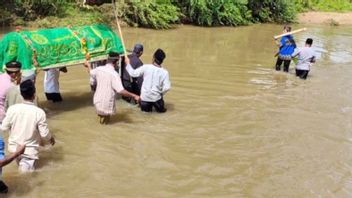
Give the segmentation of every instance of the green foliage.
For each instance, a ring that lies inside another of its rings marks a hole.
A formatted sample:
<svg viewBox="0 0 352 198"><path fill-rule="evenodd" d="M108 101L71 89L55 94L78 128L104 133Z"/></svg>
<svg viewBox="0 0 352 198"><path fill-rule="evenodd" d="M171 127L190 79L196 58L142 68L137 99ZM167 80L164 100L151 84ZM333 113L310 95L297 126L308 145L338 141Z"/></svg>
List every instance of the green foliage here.
<svg viewBox="0 0 352 198"><path fill-rule="evenodd" d="M245 25L250 23L251 19L251 13L247 7L247 0L175 0L174 3L180 7L184 15L183 21L190 22L198 25L209 26L216 26L223 25L230 26Z"/></svg>
<svg viewBox="0 0 352 198"><path fill-rule="evenodd" d="M173 24L181 22L204 26L233 26L244 25L256 22L270 22L285 23L294 22L297 12L302 12L310 10L335 11L352 11L352 0L117 0L118 16L130 25L135 26L159 29L171 28ZM87 7L82 5L83 0L0 0L0 23L5 24L21 25L29 23L38 27L51 27L71 25L85 25L95 23L115 24L115 19L112 4L104 4L98 7L97 6Z"/></svg>
<svg viewBox="0 0 352 198"><path fill-rule="evenodd" d="M351 11L352 9L352 1L348 0L320 0L314 7L314 9L325 11Z"/></svg>
<svg viewBox="0 0 352 198"><path fill-rule="evenodd" d="M302 12L310 10L314 7L312 6L315 5L317 0L294 0L295 6L297 11Z"/></svg>
<svg viewBox="0 0 352 198"><path fill-rule="evenodd" d="M304 11L312 10L327 11L352 11L352 1L350 0L294 0L295 4L297 10L301 12Z"/></svg>
<svg viewBox="0 0 352 198"><path fill-rule="evenodd" d="M132 1L128 3L122 4L122 16L125 21L129 24L134 26L138 26L151 28L160 29L171 28L170 24L175 23L179 21L180 13L179 9L168 1L164 0L165 1Z"/></svg>
<svg viewBox="0 0 352 198"><path fill-rule="evenodd" d="M65 5L66 2L58 0L13 0L14 2L13 1L14 6L12 6L12 12L13 12L18 16L20 16L26 21L32 20L40 16L47 16L61 14L59 13L63 10L60 9Z"/></svg>
<svg viewBox="0 0 352 198"><path fill-rule="evenodd" d="M45 28L60 27L70 26L69 25L75 26L92 25L90 24L106 23L107 25L108 18L105 17L108 15L102 15L100 11L98 10L88 10L84 8L74 7L70 6L65 9L64 17L53 16L49 16L41 18L39 18L32 22L28 22L31 27Z"/></svg>
<svg viewBox="0 0 352 198"><path fill-rule="evenodd" d="M293 22L295 19L297 11L296 11L294 2L290 0L249 0L249 7L252 11L252 12L254 19L260 22L278 22L280 23Z"/></svg>

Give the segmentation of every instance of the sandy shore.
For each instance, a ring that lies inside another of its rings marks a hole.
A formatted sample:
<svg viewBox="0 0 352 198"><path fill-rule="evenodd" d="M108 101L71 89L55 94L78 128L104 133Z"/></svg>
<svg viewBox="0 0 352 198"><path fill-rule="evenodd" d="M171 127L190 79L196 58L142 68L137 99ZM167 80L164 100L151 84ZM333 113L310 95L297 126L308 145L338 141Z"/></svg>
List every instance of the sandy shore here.
<svg viewBox="0 0 352 198"><path fill-rule="evenodd" d="M303 23L303 24L307 23L314 24L325 24L344 25L352 25L352 12L344 13L324 12L306 12L308 13L303 13L299 14L298 19L299 23Z"/></svg>

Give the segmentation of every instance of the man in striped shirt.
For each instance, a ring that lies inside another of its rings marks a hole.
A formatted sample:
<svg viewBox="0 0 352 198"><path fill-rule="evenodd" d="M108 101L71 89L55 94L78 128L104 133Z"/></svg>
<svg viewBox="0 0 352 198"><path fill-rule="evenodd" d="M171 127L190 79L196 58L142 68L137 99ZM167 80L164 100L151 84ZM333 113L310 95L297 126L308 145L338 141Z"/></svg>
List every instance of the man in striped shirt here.
<svg viewBox="0 0 352 198"><path fill-rule="evenodd" d="M121 96L131 97L135 99L133 100L139 101L139 96L135 94L129 92L125 90L122 84L121 79L118 74L115 70L115 68L119 60L119 54L112 52L108 54L107 64L104 66L98 67L94 69L91 69L91 64L88 62L85 63L88 68L90 73L91 79L90 78L91 85L96 86L96 90L95 92L93 101L98 115L100 120L100 124L108 124L110 120L110 116L116 114L116 93L123 95Z"/></svg>

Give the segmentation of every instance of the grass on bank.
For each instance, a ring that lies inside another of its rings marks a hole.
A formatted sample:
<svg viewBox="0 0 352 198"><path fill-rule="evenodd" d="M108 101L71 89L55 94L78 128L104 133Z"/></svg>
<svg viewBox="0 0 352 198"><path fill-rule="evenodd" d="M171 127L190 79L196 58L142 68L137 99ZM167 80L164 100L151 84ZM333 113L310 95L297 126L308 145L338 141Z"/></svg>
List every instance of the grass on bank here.
<svg viewBox="0 0 352 198"><path fill-rule="evenodd" d="M352 11L352 1L350 0L295 0L295 5L296 9L298 12L315 11L338 12L347 12Z"/></svg>

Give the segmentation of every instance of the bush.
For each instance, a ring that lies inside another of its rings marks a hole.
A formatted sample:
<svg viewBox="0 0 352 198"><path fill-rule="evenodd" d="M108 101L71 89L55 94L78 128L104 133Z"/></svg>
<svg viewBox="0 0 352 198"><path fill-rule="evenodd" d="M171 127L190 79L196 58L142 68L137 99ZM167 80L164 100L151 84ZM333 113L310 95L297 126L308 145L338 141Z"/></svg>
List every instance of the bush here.
<svg viewBox="0 0 352 198"><path fill-rule="evenodd" d="M254 22L272 22L285 23L295 21L296 13L311 10L334 11L348 11L352 10L352 0L117 0L119 17L130 25L150 28L163 29L172 27L172 24L180 22L204 26L232 26L245 25ZM0 23L21 25L35 20L38 27L51 27L69 25L84 25L94 23L98 23L115 24L115 19L112 8L112 4L103 4L102 6L82 7L83 0L2 0L0 7ZM109 2L109 0L95 0L93 1Z"/></svg>
<svg viewBox="0 0 352 198"><path fill-rule="evenodd" d="M125 21L129 24L133 26L138 26L150 28L160 29L171 28L170 24L177 23L181 14L179 8L178 8L169 2L165 1L161 2L147 1L140 2L136 1L132 1L123 5L122 10L122 16Z"/></svg>
<svg viewBox="0 0 352 198"><path fill-rule="evenodd" d="M109 21L112 21L112 18L108 18L108 15L104 15L101 13L103 13L101 9L92 9L82 8L74 6L68 6L65 10L64 17L53 16L49 16L41 18L39 18L32 22L28 22L29 25L33 27L42 28L65 27L70 25L75 26L79 26L95 24L102 23L109 24ZM110 11L111 13L111 9L110 7Z"/></svg>
<svg viewBox="0 0 352 198"><path fill-rule="evenodd" d="M213 1L205 0L175 0L174 3L181 8L184 16L183 21L193 23L197 25L208 26L216 26L223 25L230 26L245 25L251 22L251 12L247 9L247 0L211 0Z"/></svg>
<svg viewBox="0 0 352 198"><path fill-rule="evenodd" d="M252 16L253 14L254 19L260 22L276 22L280 23L293 22L295 21L297 11L296 10L294 2L290 0L249 0L249 7L252 11Z"/></svg>
<svg viewBox="0 0 352 198"><path fill-rule="evenodd" d="M21 16L25 21L28 21L33 20L41 16L47 16L58 15L63 12L65 11L61 9L64 7L62 6L67 5L68 1L56 0L14 0L14 6L12 6L12 10L17 16Z"/></svg>
<svg viewBox="0 0 352 198"><path fill-rule="evenodd" d="M317 0L294 0L296 10L299 12L302 12L307 11L313 9L314 3L315 5Z"/></svg>

